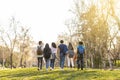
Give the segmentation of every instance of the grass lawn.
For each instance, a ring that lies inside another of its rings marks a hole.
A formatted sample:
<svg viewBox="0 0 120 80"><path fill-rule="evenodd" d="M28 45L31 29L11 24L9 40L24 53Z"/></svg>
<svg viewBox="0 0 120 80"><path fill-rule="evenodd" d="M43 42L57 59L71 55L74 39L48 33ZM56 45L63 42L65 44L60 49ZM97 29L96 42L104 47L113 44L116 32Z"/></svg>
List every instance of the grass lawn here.
<svg viewBox="0 0 120 80"><path fill-rule="evenodd" d="M76 69L70 69L66 68L62 71L58 69L60 68L56 68L55 70L51 71L47 71L44 69L41 71L37 71L37 68L23 68L19 69L14 69L0 70L0 80L120 80L120 70L115 70L111 71L109 70L93 69L86 69L82 71L80 69L79 71Z"/></svg>

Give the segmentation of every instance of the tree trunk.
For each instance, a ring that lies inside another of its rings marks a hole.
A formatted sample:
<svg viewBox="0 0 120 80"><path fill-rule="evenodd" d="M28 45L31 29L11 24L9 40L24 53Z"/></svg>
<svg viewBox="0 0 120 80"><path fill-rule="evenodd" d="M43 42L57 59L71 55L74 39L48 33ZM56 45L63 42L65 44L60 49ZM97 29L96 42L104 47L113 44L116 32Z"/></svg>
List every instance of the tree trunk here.
<svg viewBox="0 0 120 80"><path fill-rule="evenodd" d="M23 53L21 56L20 63L20 67L24 66L23 65L22 62L23 64Z"/></svg>
<svg viewBox="0 0 120 80"><path fill-rule="evenodd" d="M91 67L94 68L93 56L92 54L91 57Z"/></svg>
<svg viewBox="0 0 120 80"><path fill-rule="evenodd" d="M108 59L108 60L110 68L110 69L114 68L112 66L112 62L109 56Z"/></svg>
<svg viewBox="0 0 120 80"><path fill-rule="evenodd" d="M2 51L3 57L3 66L2 64L3 68L3 70L5 66L4 65L5 60L4 55L4 51Z"/></svg>
<svg viewBox="0 0 120 80"><path fill-rule="evenodd" d="M111 69L113 69L111 58L111 54L109 50L108 55L108 60L110 68Z"/></svg>
<svg viewBox="0 0 120 80"><path fill-rule="evenodd" d="M12 56L13 58L13 54L12 52L10 57L11 65L11 70L13 67L13 63Z"/></svg>

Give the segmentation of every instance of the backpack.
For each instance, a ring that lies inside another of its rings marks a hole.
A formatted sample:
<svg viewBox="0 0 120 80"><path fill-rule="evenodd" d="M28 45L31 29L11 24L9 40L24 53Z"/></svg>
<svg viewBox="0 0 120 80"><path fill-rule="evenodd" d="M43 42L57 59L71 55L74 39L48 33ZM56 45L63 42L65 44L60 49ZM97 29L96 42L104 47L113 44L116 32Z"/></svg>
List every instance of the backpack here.
<svg viewBox="0 0 120 80"><path fill-rule="evenodd" d="M78 46L78 50L79 54L84 54L85 50L83 46Z"/></svg>
<svg viewBox="0 0 120 80"><path fill-rule="evenodd" d="M41 50L41 46L38 46L37 49L37 55L42 55L43 53L42 48Z"/></svg>
<svg viewBox="0 0 120 80"><path fill-rule="evenodd" d="M69 58L73 58L74 54L74 51L72 50L68 50L69 56Z"/></svg>
<svg viewBox="0 0 120 80"><path fill-rule="evenodd" d="M44 52L44 55L45 59L49 59L51 55L51 50L48 52Z"/></svg>

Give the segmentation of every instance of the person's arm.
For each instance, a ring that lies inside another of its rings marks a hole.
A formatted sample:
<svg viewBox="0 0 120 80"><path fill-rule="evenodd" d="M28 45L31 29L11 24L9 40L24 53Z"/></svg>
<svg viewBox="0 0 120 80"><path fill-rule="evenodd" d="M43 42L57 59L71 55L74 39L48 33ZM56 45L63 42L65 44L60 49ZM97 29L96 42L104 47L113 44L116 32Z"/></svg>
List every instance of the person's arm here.
<svg viewBox="0 0 120 80"><path fill-rule="evenodd" d="M74 52L73 60L76 61L77 59L77 52Z"/></svg>
<svg viewBox="0 0 120 80"><path fill-rule="evenodd" d="M45 51L44 47L43 50L43 56L44 58Z"/></svg>
<svg viewBox="0 0 120 80"><path fill-rule="evenodd" d="M37 46L36 49L36 53L37 53L39 46Z"/></svg>
<svg viewBox="0 0 120 80"><path fill-rule="evenodd" d="M79 54L79 51L77 46L77 54Z"/></svg>
<svg viewBox="0 0 120 80"><path fill-rule="evenodd" d="M85 54L85 46L84 48L84 56Z"/></svg>
<svg viewBox="0 0 120 80"><path fill-rule="evenodd" d="M59 59L60 52L60 48L58 47L57 49L56 58Z"/></svg>

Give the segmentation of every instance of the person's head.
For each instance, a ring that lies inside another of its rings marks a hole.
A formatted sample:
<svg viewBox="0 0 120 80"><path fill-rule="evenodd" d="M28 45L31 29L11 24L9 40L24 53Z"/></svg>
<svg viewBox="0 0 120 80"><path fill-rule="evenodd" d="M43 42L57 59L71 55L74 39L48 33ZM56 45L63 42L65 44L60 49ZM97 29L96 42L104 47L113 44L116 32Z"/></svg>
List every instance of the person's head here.
<svg viewBox="0 0 120 80"><path fill-rule="evenodd" d="M64 43L64 41L62 40L60 40L60 43Z"/></svg>
<svg viewBox="0 0 120 80"><path fill-rule="evenodd" d="M68 48L68 49L73 50L72 42L71 44L69 41Z"/></svg>
<svg viewBox="0 0 120 80"><path fill-rule="evenodd" d="M81 41L80 40L79 45L83 45L83 42Z"/></svg>
<svg viewBox="0 0 120 80"><path fill-rule="evenodd" d="M45 48L49 48L49 44L47 43L46 42Z"/></svg>
<svg viewBox="0 0 120 80"><path fill-rule="evenodd" d="M39 41L39 45L43 44L42 43L42 41Z"/></svg>
<svg viewBox="0 0 120 80"><path fill-rule="evenodd" d="M56 48L56 45L53 41L51 45L53 48Z"/></svg>
<svg viewBox="0 0 120 80"><path fill-rule="evenodd" d="M72 45L70 41L69 43L70 47Z"/></svg>

